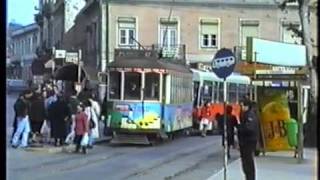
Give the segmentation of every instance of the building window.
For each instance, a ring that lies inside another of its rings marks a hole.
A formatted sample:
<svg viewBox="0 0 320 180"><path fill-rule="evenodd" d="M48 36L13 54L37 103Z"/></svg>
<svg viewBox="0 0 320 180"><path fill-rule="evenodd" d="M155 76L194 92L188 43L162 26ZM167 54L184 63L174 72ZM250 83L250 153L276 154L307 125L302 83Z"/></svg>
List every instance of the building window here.
<svg viewBox="0 0 320 180"><path fill-rule="evenodd" d="M175 19L171 19L170 21L166 18L161 18L160 21L160 45L163 47L169 48L173 48L177 46L178 42L178 38L177 27L178 21Z"/></svg>
<svg viewBox="0 0 320 180"><path fill-rule="evenodd" d="M241 59L244 60L246 59L246 52L247 38L250 37L259 37L259 21L255 20L244 20L242 21L241 21L240 44L241 47L243 48L242 51Z"/></svg>
<svg viewBox="0 0 320 180"><path fill-rule="evenodd" d="M119 39L119 46L135 46L136 44L134 40L136 39L136 31L135 33L136 27L136 22L135 18L120 18L118 19Z"/></svg>
<svg viewBox="0 0 320 180"><path fill-rule="evenodd" d="M300 44L302 43L302 39L296 35L292 29L302 30L301 29L301 27L298 22L282 22L282 41L286 43Z"/></svg>
<svg viewBox="0 0 320 180"><path fill-rule="evenodd" d="M218 45L218 20L201 20L200 26L201 30L200 34L201 48L216 48Z"/></svg>
<svg viewBox="0 0 320 180"><path fill-rule="evenodd" d="M173 57L177 54L178 54L179 49L178 42L178 36L179 38L178 31L178 23L177 19L173 18L169 20L166 18L161 18L160 21L160 27L159 40L160 46L162 49L162 57L166 57L169 58Z"/></svg>

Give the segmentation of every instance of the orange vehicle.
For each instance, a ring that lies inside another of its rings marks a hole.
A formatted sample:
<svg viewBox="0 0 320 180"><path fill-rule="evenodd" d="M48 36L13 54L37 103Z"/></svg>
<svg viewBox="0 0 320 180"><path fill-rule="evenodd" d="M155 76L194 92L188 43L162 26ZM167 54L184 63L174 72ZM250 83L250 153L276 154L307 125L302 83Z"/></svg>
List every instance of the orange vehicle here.
<svg viewBox="0 0 320 180"><path fill-rule="evenodd" d="M209 72L192 69L193 75L193 126L195 129L199 129L199 123L201 120L201 113L204 106L206 102L210 102L210 106L211 112L209 118L209 123L208 130L213 132L218 129L216 118L220 113L220 115L224 114L223 88L223 80L217 77L213 72ZM227 104L231 105L233 108L232 114L236 116L238 121L240 116L240 106L238 102L244 96L249 93L253 93L253 86L250 85L251 79L247 76L234 73L226 79L227 83Z"/></svg>

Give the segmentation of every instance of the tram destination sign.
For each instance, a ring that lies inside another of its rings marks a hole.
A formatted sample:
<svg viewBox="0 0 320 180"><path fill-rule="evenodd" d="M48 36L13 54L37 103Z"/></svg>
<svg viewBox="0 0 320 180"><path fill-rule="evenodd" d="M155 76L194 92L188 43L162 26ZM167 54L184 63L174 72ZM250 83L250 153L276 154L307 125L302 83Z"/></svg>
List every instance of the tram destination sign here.
<svg viewBox="0 0 320 180"><path fill-rule="evenodd" d="M221 48L216 54L213 60L212 61L212 71L220 78L224 79L228 77L233 72L236 62L235 56L231 50L225 48Z"/></svg>

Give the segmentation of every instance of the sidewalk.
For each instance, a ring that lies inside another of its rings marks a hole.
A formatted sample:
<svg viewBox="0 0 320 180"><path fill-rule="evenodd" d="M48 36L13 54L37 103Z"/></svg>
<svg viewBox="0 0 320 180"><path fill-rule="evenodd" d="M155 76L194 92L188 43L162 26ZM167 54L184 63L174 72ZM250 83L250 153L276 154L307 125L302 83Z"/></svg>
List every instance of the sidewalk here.
<svg viewBox="0 0 320 180"><path fill-rule="evenodd" d="M74 149L75 147L72 143L71 145L59 147L57 147L50 145L44 145L40 147L29 147L24 150L28 151L37 152L54 153L67 152L72 152ZM106 136L100 138L95 141L95 144L98 144L110 141L112 137Z"/></svg>
<svg viewBox="0 0 320 180"><path fill-rule="evenodd" d="M256 180L317 180L317 149L310 149L304 148L304 161L300 164L297 163L297 159L293 158L293 152L267 152L265 156L260 156L255 158L256 168ZM227 172L227 180L245 180L242 170L241 159L235 161L228 165ZM223 169L206 180L224 180L224 174Z"/></svg>

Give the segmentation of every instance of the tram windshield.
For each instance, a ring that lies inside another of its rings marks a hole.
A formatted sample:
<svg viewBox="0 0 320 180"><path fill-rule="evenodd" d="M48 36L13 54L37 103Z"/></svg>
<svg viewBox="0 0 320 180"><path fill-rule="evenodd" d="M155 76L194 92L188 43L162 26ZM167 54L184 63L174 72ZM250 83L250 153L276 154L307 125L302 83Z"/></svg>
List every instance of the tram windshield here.
<svg viewBox="0 0 320 180"><path fill-rule="evenodd" d="M124 94L124 98L128 100L140 100L141 98L141 75L140 73L132 72L125 72L125 81Z"/></svg>
<svg viewBox="0 0 320 180"><path fill-rule="evenodd" d="M121 73L116 71L112 72L110 72L110 99L120 99L121 80Z"/></svg>
<svg viewBox="0 0 320 180"><path fill-rule="evenodd" d="M156 73L146 73L145 76L145 85L144 98L147 100L159 100L159 90L160 74Z"/></svg>

